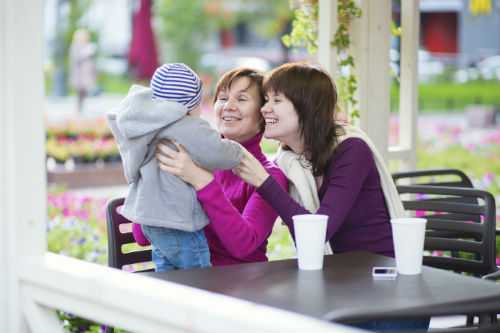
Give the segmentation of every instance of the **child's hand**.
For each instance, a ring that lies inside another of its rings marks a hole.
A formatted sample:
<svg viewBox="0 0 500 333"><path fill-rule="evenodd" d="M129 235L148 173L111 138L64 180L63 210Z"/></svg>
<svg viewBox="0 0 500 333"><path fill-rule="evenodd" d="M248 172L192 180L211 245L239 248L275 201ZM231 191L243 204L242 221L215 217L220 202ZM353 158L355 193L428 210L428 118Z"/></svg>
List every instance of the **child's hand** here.
<svg viewBox="0 0 500 333"><path fill-rule="evenodd" d="M196 191L208 185L213 180L213 176L211 173L195 164L183 146L173 141L172 142L179 151L172 150L163 140L158 143L156 151L156 156L160 169L177 176L194 187Z"/></svg>

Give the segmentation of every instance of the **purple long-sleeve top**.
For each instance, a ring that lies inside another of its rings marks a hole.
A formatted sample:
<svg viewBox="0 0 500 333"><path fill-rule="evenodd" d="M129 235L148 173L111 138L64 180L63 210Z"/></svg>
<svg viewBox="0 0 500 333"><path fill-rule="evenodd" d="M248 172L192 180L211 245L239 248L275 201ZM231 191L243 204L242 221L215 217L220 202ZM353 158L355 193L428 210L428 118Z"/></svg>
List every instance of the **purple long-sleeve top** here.
<svg viewBox="0 0 500 333"><path fill-rule="evenodd" d="M371 150L363 140L356 138L350 138L345 140L338 145L323 177L323 181L319 190L320 206L316 213L329 215L326 237L335 253L362 250L389 256L394 256L392 236L389 214L381 186L380 179ZM311 213L300 205L277 183L273 177L268 177L264 183L258 188L258 192L266 201L272 205L287 225L294 239L292 215Z"/></svg>
<svg viewBox="0 0 500 333"><path fill-rule="evenodd" d="M231 171L217 171L214 175L214 180L197 192L198 199L210 220L210 224L204 228L211 254L211 261L214 266L235 264L249 262L267 261L266 251L267 240L271 233L275 221L278 215L271 205L258 194L255 188L242 180ZM261 150L260 143L262 135L260 134L241 144L259 160L267 171L273 178L275 186L286 194L288 183L285 175L275 164L268 160Z"/></svg>

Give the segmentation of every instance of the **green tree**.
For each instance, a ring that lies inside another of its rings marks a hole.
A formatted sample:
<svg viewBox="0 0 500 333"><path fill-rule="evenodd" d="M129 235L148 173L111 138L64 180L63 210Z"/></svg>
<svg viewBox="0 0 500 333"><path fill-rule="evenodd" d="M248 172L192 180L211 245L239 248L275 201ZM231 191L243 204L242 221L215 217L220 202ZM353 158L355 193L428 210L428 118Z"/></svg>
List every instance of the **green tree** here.
<svg viewBox="0 0 500 333"><path fill-rule="evenodd" d="M254 1L242 0L201 0L193 1L159 0L155 2L155 16L158 20L161 42L165 47L164 61L182 61L197 69L206 39L216 33L221 29L232 29L237 23L245 22L255 27L258 33L266 37L272 37L281 36L287 32L287 28L292 17L288 0L272 1L258 0ZM285 57L289 50L285 50Z"/></svg>
<svg viewBox="0 0 500 333"><path fill-rule="evenodd" d="M341 104L348 110L351 119L359 118L358 102L356 97L357 87L357 78L355 74L355 63L349 49L351 41L350 36L350 27L352 20L361 17L361 10L357 5L355 0L338 0L337 5L337 18L338 26L333 39L331 45L335 47L337 52L338 76L337 85ZM309 53L313 54L317 52L318 44L318 25L319 5L317 0L301 0L297 2L297 7L294 12L294 19L292 23L293 28L289 35L283 36L283 42L289 47L306 47Z"/></svg>
<svg viewBox="0 0 500 333"><path fill-rule="evenodd" d="M239 13L238 20L247 22L253 26L258 34L263 37L269 39L278 38L282 49L282 62L289 62L289 48L280 39L291 31L291 24L293 16L293 11L290 9L289 0L269 1L262 0L252 2L251 10L245 10L246 6L244 4L249 2L240 0L242 11Z"/></svg>
<svg viewBox="0 0 500 333"><path fill-rule="evenodd" d="M181 61L198 70L203 45L204 41L220 27L225 20L227 25L232 23L231 14L223 10L223 1L217 1L201 0L195 1L161 0L155 2L154 12L158 20L160 30L161 42L167 46L165 49L167 53L163 55L164 60L171 61Z"/></svg>

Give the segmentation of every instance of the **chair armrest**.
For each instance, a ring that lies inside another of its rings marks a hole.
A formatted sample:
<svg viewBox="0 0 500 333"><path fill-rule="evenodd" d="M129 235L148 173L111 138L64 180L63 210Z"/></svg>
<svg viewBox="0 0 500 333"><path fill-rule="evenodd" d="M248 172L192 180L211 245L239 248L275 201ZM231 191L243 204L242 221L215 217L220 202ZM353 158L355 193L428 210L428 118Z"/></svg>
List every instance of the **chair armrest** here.
<svg viewBox="0 0 500 333"><path fill-rule="evenodd" d="M482 275L482 279L496 281L500 279L500 268L497 267L497 271L493 272L494 273L487 274L483 276Z"/></svg>

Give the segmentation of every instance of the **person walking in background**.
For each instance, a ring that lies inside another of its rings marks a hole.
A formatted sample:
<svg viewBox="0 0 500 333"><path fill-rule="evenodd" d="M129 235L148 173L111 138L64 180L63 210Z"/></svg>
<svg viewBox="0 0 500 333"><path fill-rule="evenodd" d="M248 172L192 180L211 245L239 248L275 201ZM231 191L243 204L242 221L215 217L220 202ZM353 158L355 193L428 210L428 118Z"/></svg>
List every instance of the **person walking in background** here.
<svg viewBox="0 0 500 333"><path fill-rule="evenodd" d="M90 41L90 33L84 29L79 29L75 31L70 48L69 60L70 80L70 84L77 94L77 112L82 114L84 100L88 95L96 86L97 73L95 63L96 48L95 44Z"/></svg>
<svg viewBox="0 0 500 333"><path fill-rule="evenodd" d="M210 254L203 229L210 221L198 201L194 188L178 177L160 170L155 155L155 149L158 141L162 139L173 140L189 152L197 163L207 170L231 169L238 165L242 156L242 148L238 143L224 139L204 120L199 118L202 89L202 84L197 74L184 64L177 63L161 65L154 73L149 88L136 85L132 86L127 96L116 109L107 114L111 130L117 141L129 190L120 214L134 222L135 235L142 226L142 231L152 245L152 258L157 271L210 266Z"/></svg>

